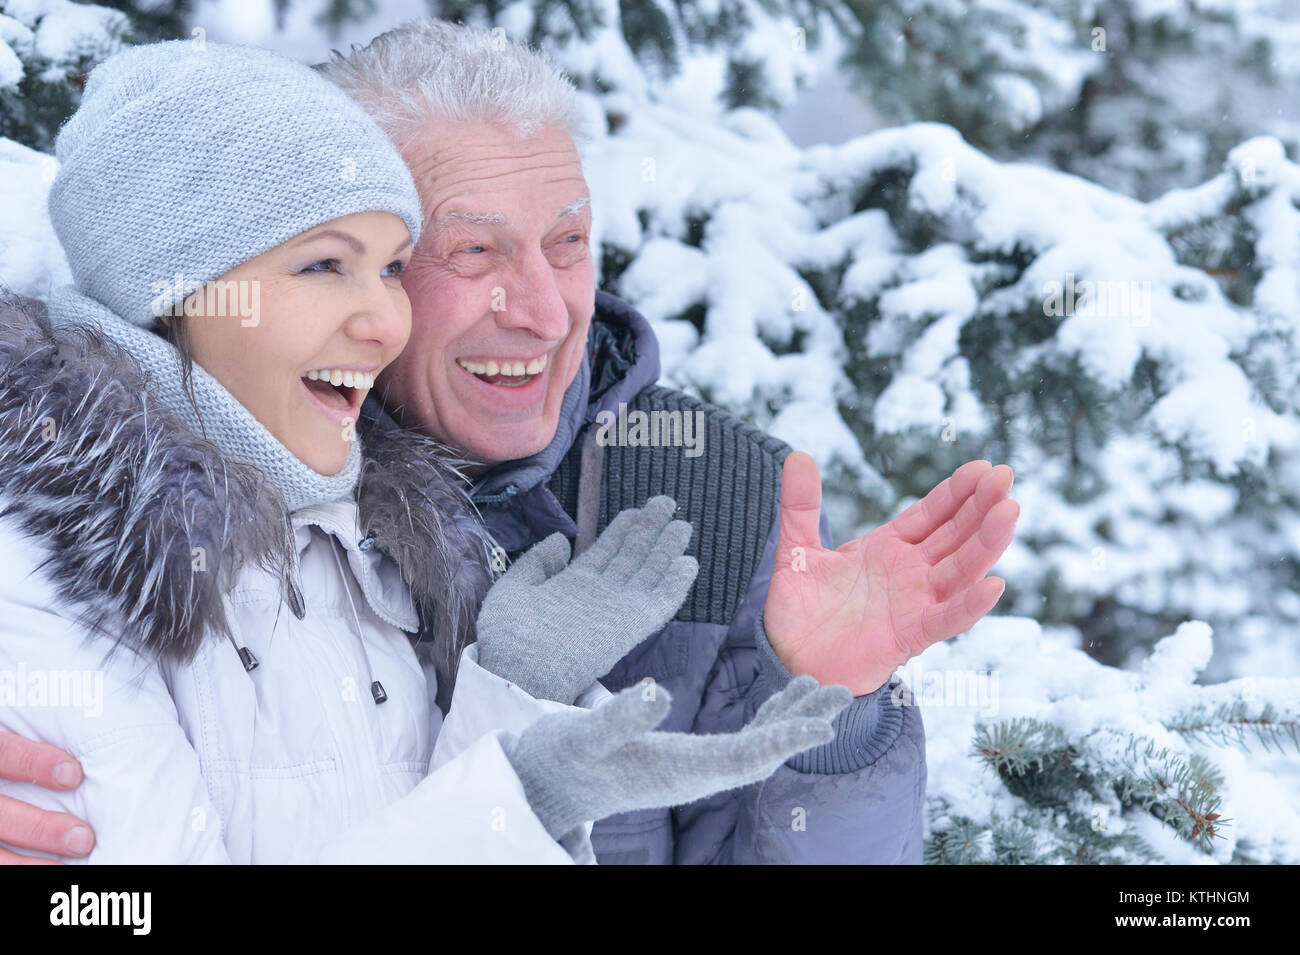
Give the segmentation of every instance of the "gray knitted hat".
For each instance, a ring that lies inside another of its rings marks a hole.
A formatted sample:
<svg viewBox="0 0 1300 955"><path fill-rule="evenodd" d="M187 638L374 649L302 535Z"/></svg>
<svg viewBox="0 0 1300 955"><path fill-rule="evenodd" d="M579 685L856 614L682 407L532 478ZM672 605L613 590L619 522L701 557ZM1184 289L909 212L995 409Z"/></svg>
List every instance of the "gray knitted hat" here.
<svg viewBox="0 0 1300 955"><path fill-rule="evenodd" d="M403 218L416 242L421 222L419 199L409 171L381 129L345 93L304 65L262 49L178 40L131 48L102 62L90 74L79 109L60 130L54 147L61 167L49 193L48 210L79 289L131 323L148 327L176 298L162 289L180 274L188 291L325 221L361 211L389 211Z"/></svg>

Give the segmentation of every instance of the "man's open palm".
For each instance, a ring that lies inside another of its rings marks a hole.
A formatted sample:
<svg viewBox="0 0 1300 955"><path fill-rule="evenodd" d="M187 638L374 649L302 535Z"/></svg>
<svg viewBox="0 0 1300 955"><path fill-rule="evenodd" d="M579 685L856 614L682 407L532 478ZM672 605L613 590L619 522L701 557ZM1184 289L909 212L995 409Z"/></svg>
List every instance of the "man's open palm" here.
<svg viewBox="0 0 1300 955"><path fill-rule="evenodd" d="M883 685L896 669L934 643L965 632L993 608L1006 586L1002 578L984 576L1010 543L1019 511L1017 502L1006 499L1013 480L1011 468L979 460L967 463L892 521L832 551L823 548L819 535L821 484L816 464L809 455L793 451L785 461L781 490L779 538L774 571L764 611L765 629L775 652L792 675L811 674L822 684L842 684L859 697Z"/></svg>

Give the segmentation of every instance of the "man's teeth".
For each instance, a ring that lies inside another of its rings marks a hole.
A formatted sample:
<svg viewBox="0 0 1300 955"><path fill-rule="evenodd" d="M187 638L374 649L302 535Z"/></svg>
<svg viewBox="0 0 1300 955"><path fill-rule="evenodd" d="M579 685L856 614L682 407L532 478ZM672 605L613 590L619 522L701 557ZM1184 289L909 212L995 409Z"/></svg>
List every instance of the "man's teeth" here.
<svg viewBox="0 0 1300 955"><path fill-rule="evenodd" d="M473 374L480 375L496 375L519 376L539 374L546 366L548 356L544 355L527 362L507 360L496 361L491 359L484 362L457 359L458 364Z"/></svg>
<svg viewBox="0 0 1300 955"><path fill-rule="evenodd" d="M334 386L340 386L353 387L364 390L373 388L375 375L369 373L346 371L335 369L320 369L309 371L302 376L308 379L325 381Z"/></svg>

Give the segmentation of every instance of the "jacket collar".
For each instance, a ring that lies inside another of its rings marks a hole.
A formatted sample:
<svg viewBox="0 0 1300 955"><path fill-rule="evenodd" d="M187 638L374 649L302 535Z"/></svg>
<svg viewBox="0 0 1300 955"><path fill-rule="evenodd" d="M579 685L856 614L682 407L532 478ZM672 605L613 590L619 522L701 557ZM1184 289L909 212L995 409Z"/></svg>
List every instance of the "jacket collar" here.
<svg viewBox="0 0 1300 955"><path fill-rule="evenodd" d="M627 302L605 292L598 292L596 317L589 340L589 350L592 355L592 381L586 420L593 423L602 410L617 410L619 403L629 403L642 391L657 381L661 372L659 344L648 320Z"/></svg>
<svg viewBox="0 0 1300 955"><path fill-rule="evenodd" d="M77 609L82 623L150 656L189 659L207 637L231 634L223 599L246 566L257 565L291 585L300 545L279 493L257 469L231 461L150 398L147 376L118 346L90 329L53 333L39 303L21 299L0 304L0 489L6 514L25 534L45 541L51 554L45 569L61 598ZM297 513L298 523L335 524L364 587L370 570L367 599L407 627L417 615L433 636L441 665L449 671L473 635L473 618L491 580L486 560L490 541L465 496L464 483L445 447L414 431L369 428L363 420L357 427L365 455L351 529L347 506ZM397 579L410 589L408 605L395 595Z"/></svg>
<svg viewBox="0 0 1300 955"><path fill-rule="evenodd" d="M382 620L405 631L416 632L420 627L419 614L409 588L405 583L395 562L360 531L360 511L354 500L342 499L301 509L292 514L296 554L299 559L311 540L311 527L316 526L337 539L346 553L348 564L371 610Z"/></svg>

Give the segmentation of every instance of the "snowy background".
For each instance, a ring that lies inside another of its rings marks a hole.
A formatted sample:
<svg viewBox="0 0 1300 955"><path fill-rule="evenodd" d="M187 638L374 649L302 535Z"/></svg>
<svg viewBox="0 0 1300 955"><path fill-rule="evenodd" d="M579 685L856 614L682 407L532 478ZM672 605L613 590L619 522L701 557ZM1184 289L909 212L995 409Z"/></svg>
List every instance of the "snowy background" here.
<svg viewBox="0 0 1300 955"><path fill-rule="evenodd" d="M74 107L78 72L132 39L181 35L265 45L312 63L410 18L441 11L543 46L579 83L589 134L582 153L593 197L600 282L648 316L661 340L665 381L734 410L819 460L836 541L845 541L893 515L969 458L1010 463L1022 511L1017 539L996 569L1010 584L994 618L913 660L907 683L924 709L929 763L927 850L932 861L1300 862L1300 210L1300 13L1272 0L1126 2L898 0L876 3L566 3L539 19L531 0L501 6L397 0L381 5L219 0L173 5L115 3L127 13L59 0L0 0L0 283L38 297L69 277L43 208L56 165L47 150L61 112Z"/></svg>

